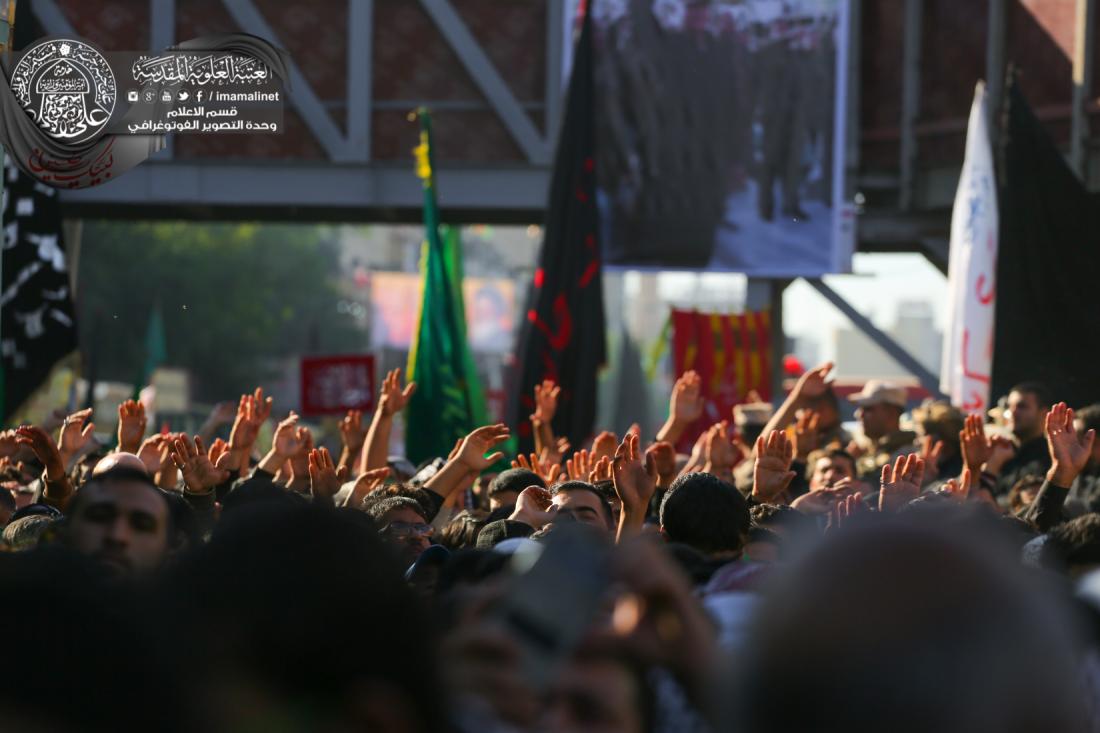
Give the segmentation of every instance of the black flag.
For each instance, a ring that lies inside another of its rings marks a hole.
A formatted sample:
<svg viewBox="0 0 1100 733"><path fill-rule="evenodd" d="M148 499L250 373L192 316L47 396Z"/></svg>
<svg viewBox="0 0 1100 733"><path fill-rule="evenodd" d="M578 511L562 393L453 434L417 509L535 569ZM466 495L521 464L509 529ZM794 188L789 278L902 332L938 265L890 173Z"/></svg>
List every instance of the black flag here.
<svg viewBox="0 0 1100 733"><path fill-rule="evenodd" d="M3 418L6 422L46 379L56 362L76 350L77 341L67 262L61 228L62 219L57 191L23 173L5 156L2 224L3 228L2 293L0 297L0 345L3 373Z"/></svg>
<svg viewBox="0 0 1100 733"><path fill-rule="evenodd" d="M1077 408L1100 400L1100 382L1095 375L1100 361L1100 327L1093 298L1100 283L1100 196L1087 192L1032 112L1015 82L1009 85L1002 176L992 392L994 398L1006 394L1013 385L1024 380L1038 380L1052 389L1054 398Z"/></svg>
<svg viewBox="0 0 1100 733"><path fill-rule="evenodd" d="M593 60L590 19L587 11L575 53L553 170L544 238L518 341L517 372L511 403L511 420L525 448L531 444L529 416L534 407L533 390L543 379L551 379L561 386L558 408L553 423L555 435L566 436L574 446L581 446L591 434L597 407L596 390L597 372L605 361L606 349L596 194L593 111Z"/></svg>

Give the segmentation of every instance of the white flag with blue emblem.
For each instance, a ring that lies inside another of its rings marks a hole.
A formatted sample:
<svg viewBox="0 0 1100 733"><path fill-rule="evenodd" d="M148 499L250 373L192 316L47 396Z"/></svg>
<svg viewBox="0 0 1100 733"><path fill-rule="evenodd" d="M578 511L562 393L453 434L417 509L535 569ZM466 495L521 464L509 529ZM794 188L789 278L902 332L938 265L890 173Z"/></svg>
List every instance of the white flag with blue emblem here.
<svg viewBox="0 0 1100 733"><path fill-rule="evenodd" d="M956 406L968 412L983 412L989 407L993 352L996 270L998 239L998 214L995 179L984 83L978 82L969 118L965 158L952 213L948 278L948 309L944 337L941 389Z"/></svg>

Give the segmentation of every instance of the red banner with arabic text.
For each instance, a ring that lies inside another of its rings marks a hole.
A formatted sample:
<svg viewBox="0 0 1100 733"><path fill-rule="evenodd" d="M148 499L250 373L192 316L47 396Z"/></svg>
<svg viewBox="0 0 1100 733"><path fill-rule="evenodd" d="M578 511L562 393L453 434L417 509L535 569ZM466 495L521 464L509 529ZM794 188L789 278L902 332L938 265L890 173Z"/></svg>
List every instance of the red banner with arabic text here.
<svg viewBox="0 0 1100 733"><path fill-rule="evenodd" d="M700 376L705 404L703 416L687 430L676 447L679 452L689 452L702 431L714 423L725 419L732 420L733 405L744 403L748 394L754 389L765 402L772 399L771 373L772 369L771 318L769 310L750 311L740 314L707 313L673 309L671 314L672 328L672 345L674 372L677 377L690 369L696 371Z"/></svg>

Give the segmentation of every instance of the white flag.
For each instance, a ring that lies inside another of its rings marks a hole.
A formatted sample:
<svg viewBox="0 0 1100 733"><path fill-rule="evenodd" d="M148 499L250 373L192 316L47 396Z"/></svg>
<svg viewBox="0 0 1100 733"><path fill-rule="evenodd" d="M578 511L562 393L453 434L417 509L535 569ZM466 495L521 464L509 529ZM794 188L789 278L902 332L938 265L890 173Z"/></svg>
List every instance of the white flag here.
<svg viewBox="0 0 1100 733"><path fill-rule="evenodd" d="M969 119L965 158L952 213L948 278L948 308L941 373L941 389L956 406L967 412L984 412L989 406L993 350L996 262L998 243L998 216L994 170L986 107L985 85L978 82Z"/></svg>

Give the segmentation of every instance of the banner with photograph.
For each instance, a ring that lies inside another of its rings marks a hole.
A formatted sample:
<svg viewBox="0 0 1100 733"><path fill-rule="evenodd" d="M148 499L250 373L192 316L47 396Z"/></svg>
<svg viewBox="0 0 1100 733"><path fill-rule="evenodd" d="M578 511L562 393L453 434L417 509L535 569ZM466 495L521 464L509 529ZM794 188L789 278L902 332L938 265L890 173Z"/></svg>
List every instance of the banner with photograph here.
<svg viewBox="0 0 1100 733"><path fill-rule="evenodd" d="M847 19L847 0L594 0L596 162L605 263L618 266L736 271L763 277L815 276L849 270L854 238L854 209L843 200Z"/></svg>

